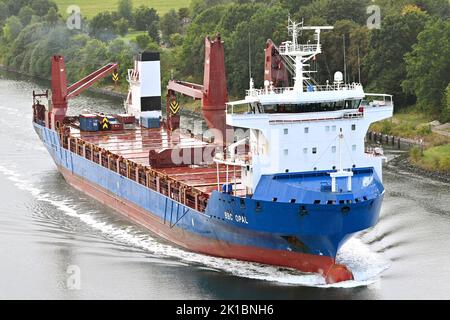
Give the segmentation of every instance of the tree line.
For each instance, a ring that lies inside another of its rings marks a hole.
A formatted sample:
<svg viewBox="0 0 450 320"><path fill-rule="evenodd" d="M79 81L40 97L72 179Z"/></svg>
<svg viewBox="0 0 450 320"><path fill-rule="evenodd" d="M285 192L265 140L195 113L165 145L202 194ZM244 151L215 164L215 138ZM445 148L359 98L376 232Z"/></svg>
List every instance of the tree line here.
<svg viewBox="0 0 450 320"><path fill-rule="evenodd" d="M90 20L83 19L81 30L71 30L67 28L54 3L49 0L0 0L0 58L2 63L13 66L33 75L49 75L49 57L57 52L66 56L69 76L74 80L110 61L120 62L123 79L127 68L131 67L133 55L142 50L156 50L161 52L163 83L172 77L201 83L203 70L203 49L205 36L220 33L225 43L226 65L229 91L232 96L240 97L248 87L250 74L258 86L263 85L264 49L266 40L270 38L278 45L289 38L286 27L288 14L297 21L304 19L305 24L322 25L333 25L335 30L322 33L323 52L310 66L317 72L313 75L318 82L332 81L335 71L344 71L344 53L348 82L362 82L368 91L375 91L393 94L398 109L416 104L423 112L431 113L443 121L450 121L450 4L447 0L275 0L270 2L263 0L191 0L188 7L170 11L160 17L155 9L144 6L134 8L131 0L120 0L117 7L108 12L99 13ZM381 28L370 29L367 23L371 13L368 8L376 4L380 8ZM139 33L134 39L127 36L131 32Z"/></svg>

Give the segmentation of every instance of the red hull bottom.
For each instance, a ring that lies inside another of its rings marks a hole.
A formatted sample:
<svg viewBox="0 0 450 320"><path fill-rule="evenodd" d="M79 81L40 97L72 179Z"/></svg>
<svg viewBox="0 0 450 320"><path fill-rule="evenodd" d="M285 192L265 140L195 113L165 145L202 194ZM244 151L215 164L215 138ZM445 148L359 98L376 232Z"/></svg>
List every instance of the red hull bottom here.
<svg viewBox="0 0 450 320"><path fill-rule="evenodd" d="M336 264L334 259L323 256L299 253L281 250L263 249L265 248L243 246L203 237L187 232L179 228L171 228L158 218L132 203L123 199L118 199L115 195L100 187L92 184L85 180L78 177L63 167L58 166L66 181L76 189L86 194L99 201L106 206L115 210L130 220L146 228L161 237L181 247L191 251L218 257L235 259L292 268L305 272L318 273L325 277L326 282L330 284L343 281L353 280L353 275L345 266Z"/></svg>

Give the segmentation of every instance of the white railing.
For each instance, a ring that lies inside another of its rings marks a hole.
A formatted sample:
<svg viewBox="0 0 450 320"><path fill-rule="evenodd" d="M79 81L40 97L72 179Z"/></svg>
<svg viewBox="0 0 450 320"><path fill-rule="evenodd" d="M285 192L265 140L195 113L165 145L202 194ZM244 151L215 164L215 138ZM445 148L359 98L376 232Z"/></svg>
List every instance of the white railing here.
<svg viewBox="0 0 450 320"><path fill-rule="evenodd" d="M373 98L369 100L369 106L375 107L382 106L393 106L393 96L388 94L383 94L369 93L365 93L366 101L368 97ZM383 100L378 100L380 98Z"/></svg>
<svg viewBox="0 0 450 320"><path fill-rule="evenodd" d="M315 44L303 45L297 44L295 45L291 43L285 43L280 45L279 50L280 54L290 54L299 52L304 53L314 53L319 51L321 47L320 46L320 45Z"/></svg>
<svg viewBox="0 0 450 320"><path fill-rule="evenodd" d="M346 112L341 115L336 116L332 117L328 117L324 116L320 117L316 117L297 119L277 119L269 120L269 123L273 125L274 124L288 124L299 123L310 122L327 121L331 121L347 119L353 119L362 118L364 117L364 113L360 112Z"/></svg>
<svg viewBox="0 0 450 320"><path fill-rule="evenodd" d="M134 69L128 69L127 78L126 78L128 82L134 81L136 81L134 82L139 81L139 72Z"/></svg>
<svg viewBox="0 0 450 320"><path fill-rule="evenodd" d="M356 83L352 84L348 84L344 85L340 84L326 85L310 85L306 86L306 92L315 92L336 91L340 91L355 90L361 88L361 84ZM267 88L246 90L246 96L255 97L263 95L276 94L283 94L295 91L293 87L269 87Z"/></svg>

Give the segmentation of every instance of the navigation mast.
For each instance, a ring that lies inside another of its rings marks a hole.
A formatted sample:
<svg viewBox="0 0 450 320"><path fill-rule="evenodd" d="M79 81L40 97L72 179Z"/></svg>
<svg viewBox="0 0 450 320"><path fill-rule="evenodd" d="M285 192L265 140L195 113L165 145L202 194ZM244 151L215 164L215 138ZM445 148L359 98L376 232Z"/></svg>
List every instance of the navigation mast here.
<svg viewBox="0 0 450 320"><path fill-rule="evenodd" d="M295 66L294 70L295 74L293 75L294 81L294 91L300 92L304 92L304 82L305 78L304 73L308 73L304 69L306 62L322 52L320 41L320 35L322 30L331 30L335 28L332 26L304 26L304 22L296 23L289 16L288 23L288 31L291 36L292 34L292 41L283 42L280 47L280 55L290 57L293 61ZM315 30L315 38L317 42L314 44L298 44L298 39L299 33L304 30Z"/></svg>

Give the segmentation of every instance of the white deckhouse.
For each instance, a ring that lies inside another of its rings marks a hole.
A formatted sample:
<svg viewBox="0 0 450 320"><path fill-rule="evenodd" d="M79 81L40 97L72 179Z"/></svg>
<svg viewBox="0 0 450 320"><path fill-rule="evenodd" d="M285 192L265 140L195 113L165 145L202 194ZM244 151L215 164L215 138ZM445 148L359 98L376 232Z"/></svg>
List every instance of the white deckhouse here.
<svg viewBox="0 0 450 320"><path fill-rule="evenodd" d="M293 71L294 87L274 87L267 80L263 89L255 89L252 78L244 100L228 103L226 121L229 126L250 129L249 143L250 151L244 159L234 155L237 143L228 148L229 154L225 159L216 159L216 162L234 166L240 166L242 171L242 181L249 195L253 193L262 175L292 172L328 171L331 178L332 192L336 192L336 179L347 179L348 192L352 189L352 168L362 168L373 167L380 179L382 178L382 156L365 152L365 136L371 123L391 117L393 113L392 95L378 94L366 94L361 84L357 83L347 84L341 72L336 72L333 84L317 85L305 70L309 61L321 52L320 35L322 30L330 30L334 27L307 27L289 20L289 30L293 40L282 43L278 49ZM303 45L298 43L299 31L315 31L315 43Z"/></svg>

